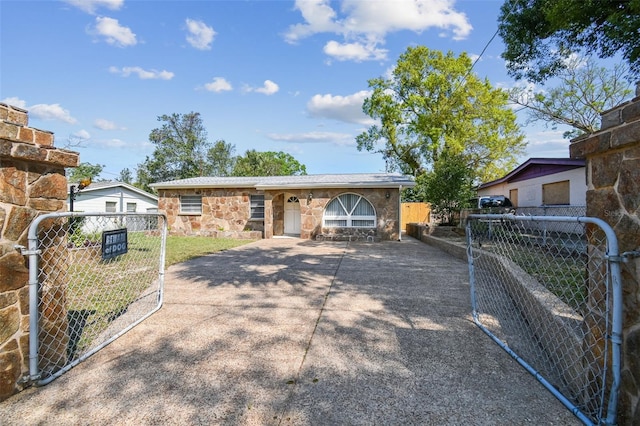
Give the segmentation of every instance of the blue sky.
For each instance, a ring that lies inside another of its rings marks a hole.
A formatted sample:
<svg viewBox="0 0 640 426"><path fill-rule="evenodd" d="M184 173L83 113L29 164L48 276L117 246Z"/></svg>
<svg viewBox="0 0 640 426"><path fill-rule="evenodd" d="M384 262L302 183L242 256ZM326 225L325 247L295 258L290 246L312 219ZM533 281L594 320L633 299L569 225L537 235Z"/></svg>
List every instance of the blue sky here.
<svg viewBox="0 0 640 426"><path fill-rule="evenodd" d="M147 139L151 130L162 125L156 118L162 114L200 112L211 142L220 139L235 145L237 155L250 149L288 152L306 166L308 174L382 172L385 164L379 154L357 151L354 138L372 123L361 111L362 100L367 96L368 79L386 75L408 46L424 45L430 48L478 57L496 31L501 0L446 0L244 1L80 0L57 1L1 0L0 5L0 101L29 110L30 126L54 132L57 148L79 143L80 161L106 165L101 177L114 180L125 167L134 170L154 149ZM568 157L568 141L562 139L563 129L523 126L529 145L526 157ZM477 63L473 71L496 86L511 87L516 83L508 77L501 55L503 44L497 36Z"/></svg>

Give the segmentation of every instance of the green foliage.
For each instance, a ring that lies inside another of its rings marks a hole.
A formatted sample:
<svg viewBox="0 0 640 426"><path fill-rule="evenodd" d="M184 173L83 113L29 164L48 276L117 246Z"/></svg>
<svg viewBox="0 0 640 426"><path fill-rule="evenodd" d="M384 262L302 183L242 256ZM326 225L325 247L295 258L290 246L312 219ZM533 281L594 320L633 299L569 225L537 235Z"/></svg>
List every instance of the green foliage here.
<svg viewBox="0 0 640 426"><path fill-rule="evenodd" d="M211 145L207 140L207 134L199 113L193 112L185 114L160 115L157 120L165 123L159 128L153 129L149 136L149 141L155 145L155 149L151 156L147 156L144 162L138 165L137 181L147 190L150 183L155 182L173 180L207 175L207 153Z"/></svg>
<svg viewBox="0 0 640 426"><path fill-rule="evenodd" d="M209 169L209 175L216 176L231 176L236 163L237 159L234 155L235 151L235 147L232 143L227 143L223 140L219 140L207 151L207 158Z"/></svg>
<svg viewBox="0 0 640 426"><path fill-rule="evenodd" d="M136 186L151 192L150 183L204 176L251 176L296 175L306 174L306 167L284 152L258 152L254 150L248 150L244 156L234 156L235 146L220 139L212 145L207 139L207 133L204 127L199 113L192 112L187 114L177 114L158 116L158 121L164 122L163 126L151 131L149 139L156 147L151 156L147 156L144 162L138 165Z"/></svg>
<svg viewBox="0 0 640 426"><path fill-rule="evenodd" d="M640 77L640 39L638 32L640 25L640 0L611 1L589 0L506 0L501 9L499 20L499 33L505 43L505 50L502 56L507 62L507 66L511 75L518 79L524 78L539 82L555 75L566 66L565 60L573 53L580 51L605 58L620 54L631 68L631 77Z"/></svg>
<svg viewBox="0 0 640 426"><path fill-rule="evenodd" d="M74 183L80 182L82 180L88 178L92 180L92 181L96 181L97 176L99 176L105 166L100 164L92 164L87 162L83 162L78 165L78 167L66 169L68 176L68 181Z"/></svg>
<svg viewBox="0 0 640 426"><path fill-rule="evenodd" d="M300 175L306 175L306 167L300 163L291 155L283 152L274 152L270 151L264 152L259 152L255 150L248 150L243 157L238 157L235 164L232 174L234 176L277 176Z"/></svg>
<svg viewBox="0 0 640 426"><path fill-rule="evenodd" d="M131 170L128 168L124 168L126 169L121 170L120 174L117 180L124 183L131 184L133 180L133 176Z"/></svg>
<svg viewBox="0 0 640 426"><path fill-rule="evenodd" d="M598 66L593 59L580 60L575 58L567 62L567 68L559 72L559 86L535 93L529 90L521 88L515 88L510 91L510 100L528 109L530 122L541 121L552 125L554 129L559 124L572 126L574 130L564 133L565 138L573 138L585 133L592 133L600 129L601 116L603 112L620 104L632 94L630 84L623 78L629 69L624 65L617 65L611 70Z"/></svg>
<svg viewBox="0 0 640 426"><path fill-rule="evenodd" d="M69 244L75 247L84 247L101 243L101 234L98 232L87 233L83 231L82 227L86 220L86 217L79 216L81 217L71 217L69 220L69 231L68 238Z"/></svg>
<svg viewBox="0 0 640 426"><path fill-rule="evenodd" d="M421 46L409 48L399 59L390 78L377 78L369 80L369 87L373 89L371 96L364 101L363 112L380 122L358 136L356 140L358 149L381 153L386 161L388 171L397 170L417 176L427 173L438 161L440 156L445 150L452 155L462 156L474 179L485 181L495 179L514 167L526 144L517 124L515 114L508 106L508 93L502 90L493 89L487 80L480 80L472 71L471 59L464 53L456 58L452 52L444 53Z"/></svg>
<svg viewBox="0 0 640 426"><path fill-rule="evenodd" d="M454 224L456 214L467 205L469 199L473 197L473 185L471 172L464 157L460 155L452 155L445 151L434 165L433 170L418 177L416 186L423 197L423 201L430 202L432 211L435 215L441 216L443 224Z"/></svg>

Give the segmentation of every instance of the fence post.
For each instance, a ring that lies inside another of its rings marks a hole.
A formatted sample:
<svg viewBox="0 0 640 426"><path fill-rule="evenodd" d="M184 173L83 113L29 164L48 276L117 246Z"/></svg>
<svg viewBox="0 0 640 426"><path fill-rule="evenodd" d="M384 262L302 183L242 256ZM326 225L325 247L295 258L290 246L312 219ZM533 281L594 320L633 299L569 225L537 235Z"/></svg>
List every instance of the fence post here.
<svg viewBox="0 0 640 426"><path fill-rule="evenodd" d="M619 248L621 252L630 252L640 249L640 229L638 214L640 207L640 158L638 154L640 147L640 81L636 87L636 97L601 114L601 128L597 132L571 140L570 153L571 158L586 158L587 198L587 215L600 218L611 226L619 240ZM640 262L630 261L620 265L624 272L622 276L623 293L628 300L624 305L623 319L624 329L622 334L624 352L622 356L622 369L625 379L621 385L618 417L621 424L631 424L640 417L640 371L637 367L640 363L640 307L636 301L640 299Z"/></svg>

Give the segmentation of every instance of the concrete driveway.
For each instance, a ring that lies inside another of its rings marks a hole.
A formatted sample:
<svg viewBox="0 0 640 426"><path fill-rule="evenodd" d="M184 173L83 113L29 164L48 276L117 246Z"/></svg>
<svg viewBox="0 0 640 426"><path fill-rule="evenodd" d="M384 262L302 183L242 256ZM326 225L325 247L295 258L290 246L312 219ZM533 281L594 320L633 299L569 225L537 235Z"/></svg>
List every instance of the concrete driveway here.
<svg viewBox="0 0 640 426"><path fill-rule="evenodd" d="M241 425L400 425L581 424L565 407L471 322L466 263L408 237L401 242L365 243L321 242L286 239L263 240L228 251L196 259L170 268L166 276L165 307L134 329L46 387L33 388L0 403L0 423L13 425L36 424L218 424Z"/></svg>

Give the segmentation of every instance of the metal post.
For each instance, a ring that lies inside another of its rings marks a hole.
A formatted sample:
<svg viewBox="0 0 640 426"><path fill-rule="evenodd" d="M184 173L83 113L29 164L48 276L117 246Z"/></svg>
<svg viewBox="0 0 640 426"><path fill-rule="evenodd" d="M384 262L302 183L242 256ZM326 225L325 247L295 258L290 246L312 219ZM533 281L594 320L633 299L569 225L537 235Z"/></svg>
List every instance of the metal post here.
<svg viewBox="0 0 640 426"><path fill-rule="evenodd" d="M69 194L70 200L70 212L73 212L74 210L74 203L76 195L76 187L75 185L71 185L70 188L70 196Z"/></svg>

